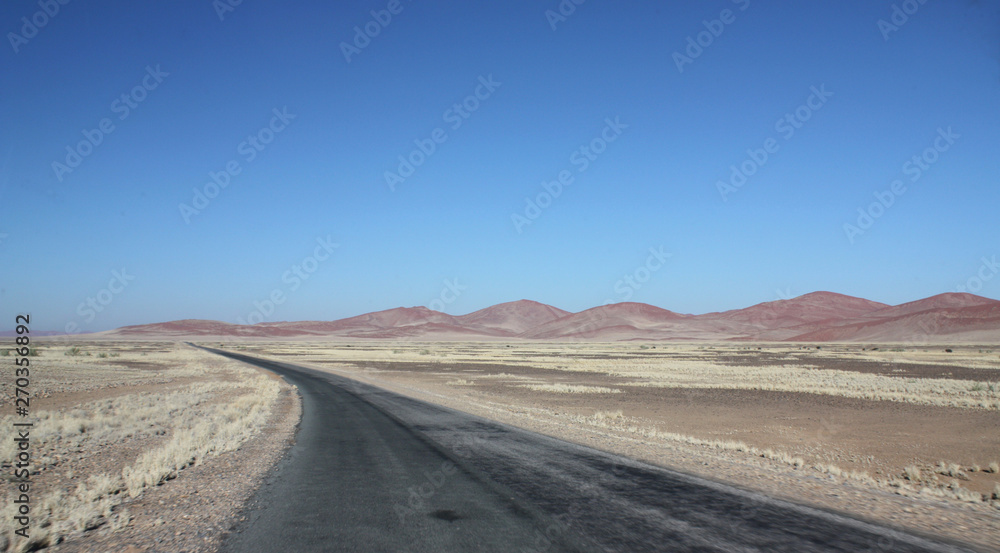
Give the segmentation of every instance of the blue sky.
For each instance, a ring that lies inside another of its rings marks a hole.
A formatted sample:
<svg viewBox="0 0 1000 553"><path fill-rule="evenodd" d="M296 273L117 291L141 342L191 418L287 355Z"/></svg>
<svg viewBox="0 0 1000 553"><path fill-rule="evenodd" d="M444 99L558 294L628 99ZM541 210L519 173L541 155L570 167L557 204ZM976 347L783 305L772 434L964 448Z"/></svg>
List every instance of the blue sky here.
<svg viewBox="0 0 1000 553"><path fill-rule="evenodd" d="M627 298L691 314L730 309L823 289L896 304L960 288L1000 300L994 260L1000 253L1000 2L779 2L718 0L686 3L585 1L341 2L247 0L220 13L221 2L51 2L3 3L0 105L0 328L12 327L15 313L30 312L36 329L90 331L185 317L228 321L327 320L398 306L428 305L457 315L503 301L530 298L573 311ZM401 169L400 156L413 158L412 176L386 178ZM752 173L734 187L731 166Z"/></svg>

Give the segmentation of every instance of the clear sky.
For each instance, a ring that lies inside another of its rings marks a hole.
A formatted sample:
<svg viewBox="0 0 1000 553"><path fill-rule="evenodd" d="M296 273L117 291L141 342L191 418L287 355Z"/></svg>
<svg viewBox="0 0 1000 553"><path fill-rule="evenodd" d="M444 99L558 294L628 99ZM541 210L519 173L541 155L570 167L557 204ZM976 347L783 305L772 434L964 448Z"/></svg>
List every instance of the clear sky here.
<svg viewBox="0 0 1000 553"><path fill-rule="evenodd" d="M961 288L1000 300L1000 216L1000 1L892 1L782 2L716 0L698 2L582 1L377 1L349 2L229 0L118 2L4 2L0 7L5 42L0 53L0 329L13 328L15 313L30 312L37 330L96 330L189 317L234 321L327 320L398 306L426 305L455 314L526 297L576 312L609 301L639 301L690 314L732 309L822 289L895 304Z"/></svg>

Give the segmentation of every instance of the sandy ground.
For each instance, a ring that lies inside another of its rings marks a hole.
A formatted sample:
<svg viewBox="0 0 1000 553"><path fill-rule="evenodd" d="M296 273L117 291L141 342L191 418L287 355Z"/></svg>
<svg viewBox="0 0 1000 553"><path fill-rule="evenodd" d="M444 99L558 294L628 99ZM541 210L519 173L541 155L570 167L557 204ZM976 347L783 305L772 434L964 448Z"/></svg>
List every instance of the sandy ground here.
<svg viewBox="0 0 1000 553"><path fill-rule="evenodd" d="M419 398L561 438L785 498L924 533L943 536L992 550L1000 549L1000 503L994 497L1000 475L988 468L1000 458L1000 413L995 402L1000 372L1000 357L989 348L974 347L945 352L943 347L860 349L865 346L824 346L822 350L784 345L745 346L663 345L564 345L436 343L418 344L285 344L230 345L234 349L327 370ZM758 390L728 372L734 369L765 376L804 367L808 372L774 385L762 382ZM680 366L699 379L657 374ZM799 386L811 387L824 393L785 391ZM863 399L864 394L895 399ZM889 394L895 387L907 393Z"/></svg>
<svg viewBox="0 0 1000 553"><path fill-rule="evenodd" d="M820 348L779 344L667 344L332 343L227 343L229 349L327 370L415 397L583 444L799 502L851 514L893 526L950 538L1000 551L1000 475L989 467L1000 459L1000 355L990 347L899 346L825 345ZM214 551L222 535L235 523L240 508L292 440L300 411L297 394L285 384L262 430L234 451L204 458L136 497L123 499L96 526L69 536L51 551ZM47 367L34 381L37 409L66 414L95 402L196 389L200 385L241 381L245 366L182 345L163 342L49 343L34 364ZM163 421L119 435L37 444L39 490L71 489L93 474L115 472L169 439L173 430ZM214 392L213 402L238 401L239 388ZM0 382L0 392L10 397L9 382Z"/></svg>
<svg viewBox="0 0 1000 553"><path fill-rule="evenodd" d="M178 343L41 343L39 357L32 357L32 416L63 421L64 428L34 435L32 487L35 514L44 511L46 498L61 492L67 497L80 496L80 485L93 489L90 478L99 475L119 478L125 468L135 466L144 454L162 447L184 429L176 427L186 409L198 410L239 401L248 391L240 386L263 372ZM45 550L65 552L144 551L214 551L222 534L235 524L238 511L285 451L299 419L300 407L295 389L265 373L281 387L264 425L236 450L201 456L135 496L108 486L107 493L93 493L93 505L104 500L110 507L98 507L83 528L62 536ZM158 410L154 404L147 419L133 420L145 403L177 400L175 409ZM5 520L0 539L0 552L14 547ZM32 535L45 535L45 523L35 522ZM8 381L0 384L4 397L12 396ZM10 488L3 486L4 504L8 504ZM61 512L61 516L77 516L76 512ZM4 466L5 477L12 470ZM59 504L63 499L48 499ZM84 503L78 511L87 511Z"/></svg>

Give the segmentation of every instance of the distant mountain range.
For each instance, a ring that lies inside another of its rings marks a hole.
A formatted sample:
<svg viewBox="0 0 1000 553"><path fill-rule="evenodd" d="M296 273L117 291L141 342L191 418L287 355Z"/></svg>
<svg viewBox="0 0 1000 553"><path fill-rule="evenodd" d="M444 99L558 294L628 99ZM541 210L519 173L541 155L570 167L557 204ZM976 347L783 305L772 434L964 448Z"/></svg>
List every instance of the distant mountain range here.
<svg viewBox="0 0 1000 553"><path fill-rule="evenodd" d="M421 307L396 308L333 321L268 322L248 326L208 320L184 320L126 327L87 336L121 339L240 339L385 339L408 340L499 340L608 341L643 340L711 341L874 342L925 342L1000 343L1000 301L963 293L949 293L895 306L830 292L815 292L791 299L768 302L742 309L699 315L681 314L647 304L630 302L605 305L573 313L534 301L522 300L496 305L458 317Z"/></svg>
<svg viewBox="0 0 1000 553"><path fill-rule="evenodd" d="M43 337L63 335L66 333L58 331L46 331L32 330L27 334L31 337ZM13 337L20 336L15 331L0 331L0 337Z"/></svg>

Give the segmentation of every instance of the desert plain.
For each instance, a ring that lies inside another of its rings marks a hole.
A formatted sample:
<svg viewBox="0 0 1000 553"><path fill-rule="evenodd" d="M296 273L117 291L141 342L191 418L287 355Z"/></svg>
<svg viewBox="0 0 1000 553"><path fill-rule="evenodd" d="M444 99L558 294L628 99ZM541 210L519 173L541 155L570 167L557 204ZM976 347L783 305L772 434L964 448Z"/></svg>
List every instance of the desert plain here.
<svg viewBox="0 0 1000 553"><path fill-rule="evenodd" d="M31 353L31 412L28 418L17 417L11 407L0 420L7 434L0 447L3 479L0 551L213 551L237 511L286 449L299 417L298 397L283 380L233 361L173 342L144 342L134 343L94 342L49 343L37 339ZM31 530L28 541L16 535L13 458L18 453L13 422L33 422L29 429ZM0 384L3 396L13 404L13 378ZM12 358L13 340L0 346L0 361Z"/></svg>
<svg viewBox="0 0 1000 553"><path fill-rule="evenodd" d="M420 399L581 444L797 502L919 533L948 538L988 550L1000 549L1000 357L1000 347L970 345L626 342L613 343L229 340L197 344L332 372ZM242 505L264 479L293 438L300 407L294 388L268 373L176 341L40 341L36 357L33 442L37 537L32 544L18 542L5 512L0 543L10 551L46 546L52 551L213 551L238 519ZM6 442L1 449L6 477L14 449Z"/></svg>

